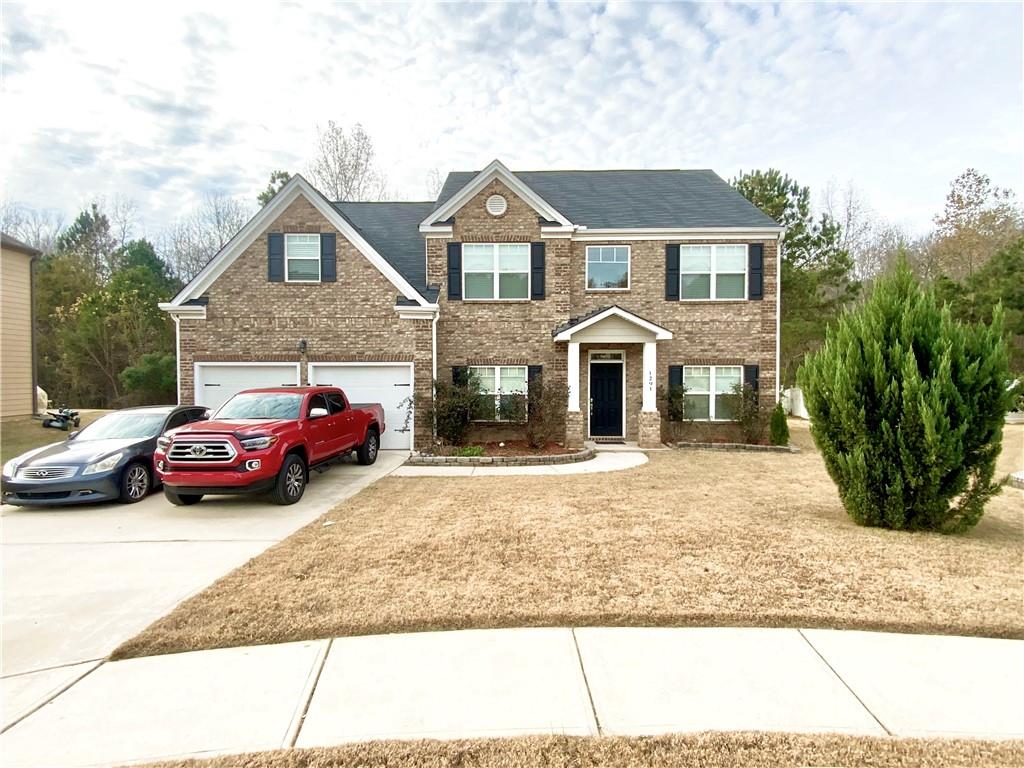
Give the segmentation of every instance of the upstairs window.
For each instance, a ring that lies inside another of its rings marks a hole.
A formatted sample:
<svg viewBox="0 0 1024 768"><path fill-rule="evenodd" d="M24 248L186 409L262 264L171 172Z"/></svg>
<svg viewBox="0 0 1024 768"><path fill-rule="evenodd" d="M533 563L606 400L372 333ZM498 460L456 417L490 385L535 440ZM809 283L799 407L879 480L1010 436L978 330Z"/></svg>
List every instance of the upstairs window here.
<svg viewBox="0 0 1024 768"><path fill-rule="evenodd" d="M320 234L285 234L285 282L321 282L321 267Z"/></svg>
<svg viewBox="0 0 1024 768"><path fill-rule="evenodd" d="M683 366L683 384L685 388L685 406L687 418L699 421L726 421L735 419L733 403L734 387L742 384L742 366Z"/></svg>
<svg viewBox="0 0 1024 768"><path fill-rule="evenodd" d="M527 366L471 366L469 370L478 385L481 394L473 418L477 420L496 421L524 421L526 417L527 373Z"/></svg>
<svg viewBox="0 0 1024 768"><path fill-rule="evenodd" d="M628 290L630 282L630 246L586 246L586 286L588 290Z"/></svg>
<svg viewBox="0 0 1024 768"><path fill-rule="evenodd" d="M528 300L530 296L530 243L498 243L494 244L464 243L462 247L463 279L463 299L468 300Z"/></svg>
<svg viewBox="0 0 1024 768"><path fill-rule="evenodd" d="M747 245L680 245L680 300L742 299L746 298Z"/></svg>

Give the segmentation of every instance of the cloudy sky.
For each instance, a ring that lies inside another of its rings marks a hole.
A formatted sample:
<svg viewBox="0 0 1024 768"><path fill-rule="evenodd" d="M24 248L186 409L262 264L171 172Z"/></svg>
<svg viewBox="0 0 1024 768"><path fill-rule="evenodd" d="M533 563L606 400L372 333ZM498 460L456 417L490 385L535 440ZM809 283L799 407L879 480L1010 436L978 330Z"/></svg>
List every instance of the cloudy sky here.
<svg viewBox="0 0 1024 768"><path fill-rule="evenodd" d="M597 4L357 5L130 3L2 4L2 159L3 197L27 205L73 212L95 196L125 195L138 201L149 232L155 232L194 205L205 192L218 191L253 200L273 169L305 170L319 122L362 123L375 140L381 165L396 199L425 199L429 170L474 169L497 157L514 169L711 167L727 179L742 169L779 167L818 191L831 179L855 184L880 214L921 231L940 208L951 179L968 166L978 167L1000 184L1024 193L1022 90L1022 6L1017 4Z"/></svg>

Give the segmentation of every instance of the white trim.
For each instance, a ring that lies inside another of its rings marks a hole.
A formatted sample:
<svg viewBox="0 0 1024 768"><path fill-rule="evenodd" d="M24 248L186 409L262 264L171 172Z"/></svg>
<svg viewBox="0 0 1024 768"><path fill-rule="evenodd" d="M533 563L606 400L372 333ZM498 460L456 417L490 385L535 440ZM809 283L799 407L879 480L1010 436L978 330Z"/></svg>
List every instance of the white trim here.
<svg viewBox="0 0 1024 768"><path fill-rule="evenodd" d="M206 319L206 305L196 305L186 304L178 305L162 302L157 304L160 310L167 312L173 317L187 319Z"/></svg>
<svg viewBox="0 0 1024 768"><path fill-rule="evenodd" d="M270 367L286 367L293 366L295 371L295 386L301 386L300 362L268 362L254 361L232 362L202 361L193 362L193 372L194 404L198 405L201 398L199 396L202 389L202 384L200 372L200 367L247 367L251 366Z"/></svg>
<svg viewBox="0 0 1024 768"><path fill-rule="evenodd" d="M707 365L696 364L692 365L683 365L683 386L686 387L686 368L709 368L709 392L700 391L692 394L709 396L709 419L689 419L705 423L727 423L737 421L734 419L720 419L715 416L715 397L719 394L733 394L731 393L716 393L716 370L722 368L739 368L739 382L741 389L744 385L744 366L735 364Z"/></svg>
<svg viewBox="0 0 1024 768"><path fill-rule="evenodd" d="M603 245L597 244L592 245L586 245L584 249L585 283L584 288L585 292L628 292L631 288L631 245L617 245L607 244ZM600 247L621 248L625 247L627 255L627 286L624 288L593 288L589 287L589 250L593 248L602 248Z"/></svg>
<svg viewBox="0 0 1024 768"><path fill-rule="evenodd" d="M439 312L439 307L436 303L432 305L428 304L423 306L413 306L395 305L394 309L398 314L400 319L420 320L436 318Z"/></svg>
<svg viewBox="0 0 1024 768"><path fill-rule="evenodd" d="M591 431L592 408L593 400L591 385L591 365L596 364L621 365L622 371L622 402L621 406L622 418L622 429L620 435L597 436L602 438L609 437L620 437L624 439L626 435L626 396L627 386L625 358L625 350L603 349L588 350L588 364L587 368L588 380L588 401L587 434L588 438L594 437ZM606 354L609 353L619 353L622 357L618 360L593 360L593 354Z"/></svg>
<svg viewBox="0 0 1024 768"><path fill-rule="evenodd" d="M568 329L561 332L554 337L554 342L565 341L570 341L574 334L586 328L596 324L609 317L616 316L626 320L650 332L655 333L655 341L668 340L673 338L672 332L660 326L643 319L617 306L612 306L606 310Z"/></svg>
<svg viewBox="0 0 1024 768"><path fill-rule="evenodd" d="M305 283L310 284L314 283L318 284L322 282L322 264L321 237L320 233L284 233L283 237L284 243L284 282L289 283ZM301 261L307 261L314 260L312 256L295 256L289 257L288 250L288 242L290 237L310 237L315 235L317 242L317 255L315 259L317 263L317 279L294 280L289 278L289 274L288 265L289 259Z"/></svg>
<svg viewBox="0 0 1024 768"><path fill-rule="evenodd" d="M781 267L783 246L781 233L776 246L776 283L775 288L776 316L775 355L775 377L774 386L776 403L780 402L781 390L780 353L781 339Z"/></svg>
<svg viewBox="0 0 1024 768"><path fill-rule="evenodd" d="M567 346L567 376L569 389L569 393L567 409L570 412L580 412L580 373L579 369L580 355L580 342L569 342Z"/></svg>
<svg viewBox="0 0 1024 768"><path fill-rule="evenodd" d="M461 247L462 300L466 302L519 302L530 301L532 296L532 269L530 244L517 242L511 243L496 243L462 242ZM524 274L517 271L500 271L499 245L514 245L526 247L526 260L527 291L524 297L503 298L499 296L500 274ZM493 296L488 298L468 298L466 292L466 274L467 276L465 246L485 246L492 246L492 270L470 270L469 274L493 274Z"/></svg>
<svg viewBox="0 0 1024 768"><path fill-rule="evenodd" d="M301 196L313 205L331 225L383 274L405 297L424 305L428 303L412 285L364 239L354 227L313 187L299 175L294 175L269 203L256 213L216 255L168 304L172 307L179 307L187 300L201 296L210 287L241 253L245 251L288 206ZM168 307L165 311L174 311Z"/></svg>
<svg viewBox="0 0 1024 768"><path fill-rule="evenodd" d="M628 228L603 228L589 229L584 226L578 226L573 236L573 240L624 239L647 240L706 239L704 238L727 239L771 240L782 238L785 230L781 227L716 227Z"/></svg>
<svg viewBox="0 0 1024 768"><path fill-rule="evenodd" d="M642 357L642 400L641 411L657 413L656 392L657 362L657 345L655 341L644 342Z"/></svg>
<svg viewBox="0 0 1024 768"><path fill-rule="evenodd" d="M717 268L717 256L719 247L726 244L710 244L700 244L680 245L679 302L706 302L710 301L721 302L730 301L737 302L749 300L749 244L728 244L726 247L734 247L740 245L744 248L743 267L743 297L717 297L717 279L718 274L735 276L741 273L733 271L725 271L719 272ZM689 270L685 271L682 268L682 248L711 248L709 272ZM705 298L684 298L682 282L684 275L695 275L709 274L709 296Z"/></svg>
<svg viewBox="0 0 1024 768"><path fill-rule="evenodd" d="M180 331L180 316L176 315L171 315L175 328L175 341L176 393L176 404L181 404L181 354Z"/></svg>
<svg viewBox="0 0 1024 768"><path fill-rule="evenodd" d="M335 362L325 361L307 363L307 377L311 385L314 378L314 373L317 367L327 366L338 367L407 367L409 371L409 395L413 400L413 405L409 422L408 435L409 441L408 450L413 450L415 439L415 419L416 415L415 402L415 362L382 362L337 361ZM404 434L403 430L395 428L389 431ZM388 429L386 423L384 429Z"/></svg>
<svg viewBox="0 0 1024 768"><path fill-rule="evenodd" d="M496 158L440 207L430 214L420 225L420 231L430 231L435 222L446 220L496 178L547 220L556 221L564 227L573 227L572 223L517 177Z"/></svg>
<svg viewBox="0 0 1024 768"><path fill-rule="evenodd" d="M420 225L419 231L425 235L427 239L450 239L453 235L453 227L449 225L444 225L428 226Z"/></svg>

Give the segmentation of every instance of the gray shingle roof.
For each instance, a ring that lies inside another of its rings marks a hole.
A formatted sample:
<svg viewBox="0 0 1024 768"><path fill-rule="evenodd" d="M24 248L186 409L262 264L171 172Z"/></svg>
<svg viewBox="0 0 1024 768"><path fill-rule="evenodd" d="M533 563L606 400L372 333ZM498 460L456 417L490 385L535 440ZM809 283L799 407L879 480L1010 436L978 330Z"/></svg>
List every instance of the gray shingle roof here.
<svg viewBox="0 0 1024 768"><path fill-rule="evenodd" d="M748 201L712 170L657 170L531 171L515 172L516 176L573 223L592 228L744 227L768 227L779 225ZM435 209L448 200L476 176L478 172L452 172L447 176Z"/></svg>
<svg viewBox="0 0 1024 768"><path fill-rule="evenodd" d="M336 202L332 203L378 252L414 287L422 293L426 290L425 257L424 240L418 229L420 223L435 208L432 202Z"/></svg>
<svg viewBox="0 0 1024 768"><path fill-rule="evenodd" d="M0 232L0 247L7 248L18 251L31 256L41 255L41 251L5 233Z"/></svg>

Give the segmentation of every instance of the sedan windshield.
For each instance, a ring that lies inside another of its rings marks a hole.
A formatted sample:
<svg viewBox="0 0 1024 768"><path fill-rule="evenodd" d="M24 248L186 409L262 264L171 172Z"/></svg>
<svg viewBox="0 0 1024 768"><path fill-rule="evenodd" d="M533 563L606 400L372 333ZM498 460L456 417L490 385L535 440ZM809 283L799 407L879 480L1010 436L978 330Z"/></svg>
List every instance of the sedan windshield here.
<svg viewBox="0 0 1024 768"><path fill-rule="evenodd" d="M302 396L298 394L274 393L243 393L235 396L221 407L214 416L215 419L298 419L300 411Z"/></svg>
<svg viewBox="0 0 1024 768"><path fill-rule="evenodd" d="M75 440L123 439L134 438L139 439L155 437L160 433L166 418L166 413L126 412L120 412L105 415L80 431Z"/></svg>

